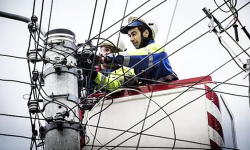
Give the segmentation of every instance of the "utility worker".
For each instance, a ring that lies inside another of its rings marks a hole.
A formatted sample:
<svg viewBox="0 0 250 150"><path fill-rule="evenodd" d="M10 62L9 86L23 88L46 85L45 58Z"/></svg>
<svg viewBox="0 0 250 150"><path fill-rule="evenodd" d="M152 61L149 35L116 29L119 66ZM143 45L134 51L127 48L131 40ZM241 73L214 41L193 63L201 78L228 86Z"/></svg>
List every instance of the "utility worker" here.
<svg viewBox="0 0 250 150"><path fill-rule="evenodd" d="M125 81L135 76L134 69L131 69L127 67L122 66L118 64L115 64L111 66L110 64L101 64L101 70L105 72L103 73L102 73L94 71L92 77L93 81L95 85L95 89L99 89L107 84L109 85L105 88L103 89L106 89L110 91L116 90L117 88L121 87L124 82ZM110 41L113 43L108 42L104 42L100 45L101 49L100 50L100 54L102 57L106 57L108 54L122 52L125 50L125 46L123 42L124 41L119 40L118 46L116 48L117 41L118 40L114 39ZM135 80L132 80L125 85L131 85L133 84Z"/></svg>
<svg viewBox="0 0 250 150"><path fill-rule="evenodd" d="M146 22L143 20L136 17L130 17L128 20L129 25L121 28L120 32L124 34L128 34L131 42L137 50L129 50L125 52L120 52L119 56L115 54L110 54L105 58L103 59L103 63L110 63L114 59L116 63L125 66L134 68L135 74L142 74L138 76L142 78L152 79L156 79L157 81L161 81L170 82L178 79L177 75L173 71L171 66L167 57L167 54L162 46L154 42L154 40L157 33L157 25L153 22ZM152 67L151 68L145 71L148 67Z"/></svg>

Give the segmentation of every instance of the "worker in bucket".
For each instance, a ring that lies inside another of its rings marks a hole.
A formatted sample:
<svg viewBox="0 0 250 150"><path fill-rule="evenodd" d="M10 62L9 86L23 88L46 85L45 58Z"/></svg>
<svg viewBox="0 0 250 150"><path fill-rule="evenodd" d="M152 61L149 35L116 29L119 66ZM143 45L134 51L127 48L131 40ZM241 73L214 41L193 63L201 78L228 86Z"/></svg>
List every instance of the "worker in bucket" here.
<svg viewBox="0 0 250 150"><path fill-rule="evenodd" d="M135 76L134 69L131 69L118 64L113 64L109 63L111 64L101 64L101 70L102 72L103 73L94 71L92 77L95 87L97 90L107 85L108 86L102 89L107 89L108 91L112 91L117 89L123 85L125 81L130 81L125 85L132 85L135 81L135 79L129 80L131 78ZM112 39L114 40L110 40L110 42L106 41L100 44L100 54L102 57L106 57L108 54L122 52L125 50L125 46L123 41L120 38L117 47L117 39Z"/></svg>
<svg viewBox="0 0 250 150"><path fill-rule="evenodd" d="M125 52L121 52L119 55L115 54L110 54L106 57L102 59L102 62L109 64L113 61L111 60L114 59L114 62L121 65L129 67L133 67L136 75L139 74L138 76L141 78L151 79L155 79L158 81L169 82L173 81L178 80L177 76L174 72L167 57L167 54L162 46L154 42L154 40L157 33L157 26L155 22L149 22L151 21L146 22L143 20L136 17L129 17L127 26L120 28L120 32L129 36L131 42L137 50L128 50Z"/></svg>

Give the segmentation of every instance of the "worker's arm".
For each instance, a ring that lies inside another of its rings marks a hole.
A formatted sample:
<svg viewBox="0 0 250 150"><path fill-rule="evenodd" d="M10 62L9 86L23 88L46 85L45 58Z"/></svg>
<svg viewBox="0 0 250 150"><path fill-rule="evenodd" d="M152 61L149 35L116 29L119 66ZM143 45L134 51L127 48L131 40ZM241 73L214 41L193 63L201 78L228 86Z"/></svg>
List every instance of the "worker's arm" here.
<svg viewBox="0 0 250 150"><path fill-rule="evenodd" d="M109 63L113 61L112 60L113 58L115 62L121 65L129 67L134 67L132 66L137 65L133 68L138 69L143 69L147 68L151 66L162 59L163 58L167 56L167 55L164 51L164 49L162 49L158 50L158 49L154 47L149 47L151 48L143 48L130 51L122 52L119 53L119 56L118 54L114 55L115 54L110 54L108 55ZM141 63L138 63L139 62Z"/></svg>
<svg viewBox="0 0 250 150"><path fill-rule="evenodd" d="M99 72L98 71L94 80L95 83L97 84L96 89L99 89L103 87L103 86L107 86L104 89L111 91L115 90L122 86L122 85L124 82L124 76L127 79L129 79L134 76L135 76L133 69L129 70L128 68L124 67L123 70L120 68L115 71L109 73L109 77L106 76ZM123 73L124 70L125 76Z"/></svg>

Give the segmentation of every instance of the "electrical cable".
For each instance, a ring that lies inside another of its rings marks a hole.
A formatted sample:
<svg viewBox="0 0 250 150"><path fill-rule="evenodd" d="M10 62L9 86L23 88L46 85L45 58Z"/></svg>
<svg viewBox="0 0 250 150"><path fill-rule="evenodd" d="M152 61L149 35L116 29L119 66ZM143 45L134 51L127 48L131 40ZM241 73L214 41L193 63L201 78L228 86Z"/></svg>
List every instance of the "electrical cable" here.
<svg viewBox="0 0 250 150"><path fill-rule="evenodd" d="M4 134L0 133L1 136L8 136L21 138L28 139L32 139L32 138L24 136L18 135L8 134Z"/></svg>
<svg viewBox="0 0 250 150"><path fill-rule="evenodd" d="M98 126L101 116L101 112L103 111L111 105L112 103L107 107L103 110L102 111L103 103L104 103L103 101L101 108L100 114L98 119L98 123L97 126ZM126 2L126 3L124 11L123 18L124 18L126 12L128 1L128 0ZM118 47L120 35L120 31L119 33L117 43L116 47L115 45L113 44L116 44L111 42L116 48L117 46ZM107 89L106 87L105 92L103 99L105 99L107 93ZM98 128L96 128L95 137L94 135L93 144L94 146L94 140L96 136ZM113 65L114 61L114 58L112 61L110 70L112 70ZM109 83L110 78L110 74L108 77L108 79L107 83ZM124 75L124 70L122 65L122 70ZM122 27L123 21L122 19L121 25ZM119 52L118 50L118 54L119 56ZM97 141L100 143L98 139ZM125 77L124 80L125 82ZM100 38L100 35L99 36Z"/></svg>
<svg viewBox="0 0 250 150"><path fill-rule="evenodd" d="M33 118L27 117L29 116L24 116L16 115L8 114L0 113L0 116L13 117L25 119L36 119L32 117ZM46 120L44 119L38 119L41 120Z"/></svg>
<svg viewBox="0 0 250 150"><path fill-rule="evenodd" d="M182 85L185 83L175 83L171 82L168 84L168 82L156 81L157 83L163 85L161 84L167 85L174 85L182 87L186 87L190 88L189 87L195 90L202 90L206 91L206 89L204 88L192 87L191 81L190 84L191 85ZM230 93L221 91L213 90L213 91L218 93L223 94L234 96L241 97L248 97L250 96L244 95L242 95ZM154 82L155 80L141 78L137 78L139 79ZM200 84L212 83L210 81L208 82L200 82ZM139 86L130 86L130 88L136 88ZM219 83L223 83L221 82L212 82L216 84ZM247 87L250 88L247 86L241 85L237 85L240 86ZM192 83L196 83L197 82L192 82ZM226 84L228 83L224 83L222 84ZM234 83L233 85L235 85Z"/></svg>
<svg viewBox="0 0 250 150"><path fill-rule="evenodd" d="M90 28L88 40L90 39L92 29L94 21L96 9L97 4L97 0L95 2L94 10L92 18L91 27Z"/></svg>
<svg viewBox="0 0 250 150"><path fill-rule="evenodd" d="M27 60L29 58L24 57L14 56L10 55L0 54L0 56L10 57L19 59L23 59Z"/></svg>
<svg viewBox="0 0 250 150"><path fill-rule="evenodd" d="M226 50L232 59L234 57L232 55L227 48L222 42L221 37L218 37L219 43L225 48L223 49L227 49ZM233 59L236 64L241 70L245 71L245 69L244 69L239 65L235 59Z"/></svg>
<svg viewBox="0 0 250 150"><path fill-rule="evenodd" d="M180 139L176 139L176 141L185 142L189 143L202 145L207 146L212 146L212 145L204 143L203 143L192 141ZM141 133L142 135L152 137L164 139L169 139L174 140L174 138L167 137L163 136L155 135L145 133ZM122 132L125 131L125 130L113 128L106 127L100 126L98 128L109 130ZM140 134L137 132L131 131L127 131L128 133L137 134L137 133ZM89 126L93 127L97 127L94 125L89 125ZM227 148L229 149L235 149L233 148ZM220 147L222 148L226 148L227 147ZM108 145L107 147L109 147Z"/></svg>
<svg viewBox="0 0 250 150"><path fill-rule="evenodd" d="M159 69L160 65L159 64L156 70L156 73L154 77L153 85L152 90L150 96L150 100L147 106L145 116L144 118L146 118L147 114L148 116L148 111L151 103L151 99L153 95L153 93L155 86L156 79L159 73ZM173 13L171 19L167 35L165 43L167 43L168 37L169 37L172 25L175 15L176 10L178 5L178 0L176 0L176 2ZM138 150L138 148L140 143L141 135L143 134L140 134L139 133L139 137L136 150ZM144 128L145 120L141 123L143 124L141 129L141 133L142 133L142 132ZM176 141L175 139L173 145L172 150L173 150L175 146ZM164 55L161 55L161 60L162 60ZM174 131L175 133L175 130Z"/></svg>
<svg viewBox="0 0 250 150"><path fill-rule="evenodd" d="M151 9L142 15L137 18L136 20L140 19L140 18L148 13L162 4L168 0L165 0L163 1L157 5L155 6ZM122 20L125 18L120 19L117 23L116 23L112 25L109 27L92 38L95 38L104 32L108 30L107 29L108 29L112 26L116 24ZM124 17L126 17L132 13L136 10L138 9L144 5L148 2L151 0L149 0L147 1L133 11L127 15ZM121 30L119 28L119 30L115 32L107 38L105 39L108 39L114 35ZM126 26L130 24L132 23L127 24ZM90 41L93 39L88 40ZM81 45L79 48L82 47Z"/></svg>
<svg viewBox="0 0 250 150"><path fill-rule="evenodd" d="M40 14L40 27L39 27L39 34L38 34L38 39L36 43L37 43L37 44L35 48L36 50L38 49L39 40L40 39L39 37L41 32L41 24L42 24L42 19L43 19L43 8L44 8L44 0L42 0L41 14ZM36 63L34 63L34 67L33 68L34 71L36 67ZM36 56L35 56L35 59L37 59L37 54L39 53L36 51ZM35 40L36 41L36 40Z"/></svg>
<svg viewBox="0 0 250 150"><path fill-rule="evenodd" d="M88 125L89 120L88 115L87 113L87 117L86 115L87 119L87 121L85 125L86 126L88 127L89 132L94 138L94 140L95 140L101 145L103 145L96 136L96 134L94 135L91 131ZM101 111L96 114L100 113L100 115L103 110L101 108ZM109 149L108 148L104 146L104 148L106 148L107 150L111 150ZM104 102L105 101L102 101L102 106ZM109 105L105 108L107 108L111 105ZM112 103L111 102L111 104L112 104ZM93 109L93 108L92 107L92 109ZM97 128L98 128L98 127L97 126ZM96 132L95 131L95 133L96 133ZM93 144L92 143L92 145L93 145ZM93 147L92 148L93 150ZM94 142L94 141L93 141L93 142Z"/></svg>
<svg viewBox="0 0 250 150"><path fill-rule="evenodd" d="M177 82L179 83L167 82L157 81L156 79L156 81L151 79L147 79L139 77L135 77L138 79L148 81L155 81L157 83L162 84L173 85L177 85L182 86L182 84L192 83L196 83L194 82ZM238 84L232 83L222 83L224 84L238 86L250 88L248 87L250 86ZM87 68L78 67L73 66L74 68L88 70L92 70ZM104 73L106 72L100 71L93 70L93 71L103 73ZM110 74L115 75L119 75L121 74L117 74L112 72ZM135 87L139 87L138 86L134 86L131 85L127 87L133 87L131 88ZM216 81L212 81L215 83L220 83L222 82ZM130 77L132 76L125 75L124 76Z"/></svg>
<svg viewBox="0 0 250 150"><path fill-rule="evenodd" d="M16 80L6 79L0 79L0 81L13 82L20 83L24 84L31 85L30 83Z"/></svg>
<svg viewBox="0 0 250 150"><path fill-rule="evenodd" d="M177 138L176 141L191 143L196 144L210 146L212 145L208 144L192 141L180 139ZM0 116L15 117L19 118L30 119L30 117L26 116L14 115L8 114L4 114L0 113ZM147 136L159 138L166 139L170 139L174 140L174 138L167 137L163 136L155 135L150 134L142 133L142 135ZM97 128L100 128L108 130L121 131L125 131L125 130L113 128L106 127L100 126ZM126 131L129 133L135 134L139 132L130 131ZM96 127L96 126L88 124L88 126L95 127ZM41 120L46 120L44 119L38 119ZM223 148L227 148L225 147L220 147ZM28 138L30 139L29 136ZM88 144L87 142L86 144ZM107 147L109 147L108 145Z"/></svg>
<svg viewBox="0 0 250 150"><path fill-rule="evenodd" d="M176 139L176 141L191 143L196 144L210 146L212 145L198 142L185 140L181 139ZM30 119L30 117L26 116L14 115L8 114L4 114L0 113L1 116L15 117L19 118ZM165 139L170 139L174 140L174 138L167 137L156 135L149 134L143 133L141 134L143 135L153 137ZM109 130L120 131L124 131L126 130L111 128L99 126L98 128L106 129ZM135 134L139 132L137 132L131 131L127 131L128 133L132 133ZM88 126L95 127L97 126L91 125ZM29 139L30 139L30 137L26 137ZM43 119L38 119L41 120L45 120ZM220 147L223 148L227 148L225 147ZM37 140L39 140L38 138ZM88 144L87 142L86 144ZM109 147L108 145L107 147Z"/></svg>
<svg viewBox="0 0 250 150"><path fill-rule="evenodd" d="M148 11L143 14L144 15L139 16L136 20L140 19L142 17L148 13L162 4L166 1L166 0L162 2L157 5ZM168 44L177 38L188 30L190 29L185 29L187 30L183 32L173 39L171 39L173 40L168 43ZM206 17L202 18L201 20L194 24L190 27L188 28L191 28L197 24L201 21L205 19ZM226 3L223 3L223 4L219 6L219 8L217 8L213 11L211 13L215 12L217 10L224 5ZM118 32L121 30L119 30L115 32L106 39L108 39L114 35ZM129 24L125 25L127 26L131 24L130 22ZM129 15L131 14L129 14L124 17L127 17ZM95 37L98 36L97 34ZM122 17L121 21L123 19Z"/></svg>
<svg viewBox="0 0 250 150"><path fill-rule="evenodd" d="M125 16L126 12L128 3L128 0L126 0L125 9L124 7L123 19ZM118 33L118 38L116 46L117 48L119 46L120 36L121 32ZM121 66L123 74L125 75L124 70L124 66L123 65ZM121 22L120 28L122 28L122 26L124 19L123 20ZM120 56L119 50L117 50L118 56ZM124 82L126 82L126 78L124 78ZM112 59L112 61L113 61L113 60ZM112 70L112 67L111 68Z"/></svg>
<svg viewBox="0 0 250 150"><path fill-rule="evenodd" d="M206 92L193 100L182 106L177 109L169 114L170 115L171 115L187 106L188 105L192 103L200 98L209 92L212 91L212 90L222 84L218 84L220 85L217 85ZM145 131L149 129L158 123L162 120L166 118L167 117L164 117L162 118L146 129L145 130ZM243 72L245 71L240 71L240 72L226 80L223 82L226 82L232 79L237 76ZM169 104L169 103L170 102L166 103ZM162 106L165 107L165 106L166 105Z"/></svg>
<svg viewBox="0 0 250 150"><path fill-rule="evenodd" d="M226 13L230 12L230 10L226 11L220 8L219 8L220 10ZM219 7L217 3L216 0L214 0L215 5L218 7ZM229 0L229 1L230 1L231 0Z"/></svg>
<svg viewBox="0 0 250 150"><path fill-rule="evenodd" d="M205 150L214 150L216 149L207 148L209 149L197 147L177 147L174 149L189 149L194 150L192 149ZM173 147L154 147L156 146L152 147L153 146L149 147L151 146L147 146L143 147L137 147L141 149L142 149L146 148L144 149L170 149ZM121 148L127 148L131 149L132 148L136 148L136 146L108 146L106 147ZM230 148L226 147L226 149L238 150L240 149ZM102 147L98 145L94 145L93 147L98 147L96 148L100 147L99 149ZM90 145L85 145L88 146L92 146Z"/></svg>
<svg viewBox="0 0 250 150"><path fill-rule="evenodd" d="M109 27L102 31L101 32L100 34L104 33L105 32L109 29L115 25L119 22L123 20L125 18L133 13L144 5L150 1L151 0L148 0L141 5L129 13L124 17L119 20L111 25ZM98 34L97 35L90 39L89 41L93 40L92 39L97 37L98 36L100 35Z"/></svg>
<svg viewBox="0 0 250 150"><path fill-rule="evenodd" d="M27 60L28 64L28 66L30 78L31 85L33 85L33 82L31 74L31 69L30 65L29 60ZM27 52L27 56L28 56L31 43L31 38L32 34L30 32L29 42ZM31 88L29 97L28 102L29 105L29 101L30 103L32 92L34 95L34 90L35 89ZM33 7L32 18L34 15L36 1L34 0ZM34 145L33 140L33 135L32 135L30 147L32 149L33 147L33 143ZM32 128L34 124L33 125L32 119L31 119L30 120L31 126ZM34 62L34 67L33 71L35 70L35 66L36 62ZM30 111L29 114L30 118L31 118L32 118L31 115ZM35 59L37 59L37 53L36 51L36 55ZM36 148L37 150L37 146L36 144Z"/></svg>
<svg viewBox="0 0 250 150"><path fill-rule="evenodd" d="M165 0L155 6L149 10L147 11L136 19L134 21L138 20L145 15L156 8L161 5L168 0ZM119 28L119 30L115 32L108 37L106 38L109 39L110 38L118 32L121 30ZM131 25L129 24L134 23L132 22L128 24L125 26Z"/></svg>
<svg viewBox="0 0 250 150"><path fill-rule="evenodd" d="M48 26L47 30L49 33L50 27L50 25L52 16L53 4L53 0L51 2L50 12ZM45 50L43 56L44 54L44 58L47 51L48 51L47 46L45 46ZM42 73L43 74L45 63L43 63L42 70L41 74ZM48 37L46 40L46 43L48 43ZM39 35L39 37L40 37L40 36Z"/></svg>
<svg viewBox="0 0 250 150"><path fill-rule="evenodd" d="M100 35L102 28L105 14L106 10L106 8L108 0L106 0L105 3L105 4L102 17L100 28L99 32L99 36L100 38ZM93 71L93 69L90 71L90 74L89 79L87 85L87 89L89 89L91 79ZM93 144L94 146L95 138L97 133L97 129L99 128L96 128L95 135L93 140ZM95 60L97 51L97 49L96 47L95 54L93 60ZM97 127L98 125L100 120L100 116L97 124ZM94 69L94 62L92 65L92 69L93 67ZM97 45L99 43L99 39L97 41ZM89 91L86 93L89 94ZM90 148L93 149L93 148L94 147ZM100 115L101 117L101 114Z"/></svg>

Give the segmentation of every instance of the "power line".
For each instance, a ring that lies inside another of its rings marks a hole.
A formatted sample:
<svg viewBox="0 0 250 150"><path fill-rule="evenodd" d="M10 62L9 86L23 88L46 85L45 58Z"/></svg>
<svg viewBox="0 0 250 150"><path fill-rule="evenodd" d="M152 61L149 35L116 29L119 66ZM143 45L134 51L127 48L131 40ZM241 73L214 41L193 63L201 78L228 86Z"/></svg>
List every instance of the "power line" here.
<svg viewBox="0 0 250 150"><path fill-rule="evenodd" d="M6 79L0 79L0 81L13 82L25 84L32 85L30 83L16 80Z"/></svg>
<svg viewBox="0 0 250 150"><path fill-rule="evenodd" d="M32 117L33 118L27 117L29 116L24 116L16 115L8 114L0 113L0 116L13 117L27 119L36 119ZM44 119L38 119L41 120L46 120Z"/></svg>
<svg viewBox="0 0 250 150"><path fill-rule="evenodd" d="M155 6L149 10L147 11L136 19L134 21L138 20L145 15L156 8L163 4L163 3L167 1L168 0L165 0ZM121 30L119 28L119 30L115 32L111 35L108 37L106 38L108 39L114 35ZM131 25L129 24L134 23L132 22L128 24L125 26Z"/></svg>
<svg viewBox="0 0 250 150"><path fill-rule="evenodd" d="M206 91L206 89L204 88L193 87L191 83L197 83L195 82L179 83L170 82L170 83L163 82L159 81L156 81L156 83L168 85L174 85L182 87L186 87L190 88L189 87L193 89L202 90ZM240 97L250 97L246 95L243 95L231 93L226 92L222 91L212 90L215 92L228 95ZM137 79L141 79L142 80L154 82L155 80L141 78L137 78ZM234 84L229 83L229 85L233 85L238 86L249 87L247 86L246 86ZM216 83L226 84L228 83L218 82L213 82ZM184 85L182 84L186 84L189 83L191 84L191 86L189 85ZM137 86L130 86L131 88L134 87L139 87ZM205 85L205 82L204 83Z"/></svg>
<svg viewBox="0 0 250 150"><path fill-rule="evenodd" d="M174 140L175 139L176 141L185 142L196 144L210 146L212 145L198 142L192 141L181 139L176 138L176 139L174 138L162 136L149 134L145 133L141 133L142 135L147 136L161 138L166 139L170 139ZM1 116L14 117L28 119L30 119L30 117L26 116L14 115L10 114L6 114L0 113ZM125 130L113 128L106 127L100 126L97 127L100 128L109 130L120 131L125 131ZM140 134L138 132L130 131L126 131L129 133L138 134L136 133ZM98 126L92 125L88 125L92 127L96 127ZM46 120L44 119L38 119L41 120ZM224 148L226 147L222 147L220 148ZM29 138L30 140L30 137L26 137Z"/></svg>
<svg viewBox="0 0 250 150"><path fill-rule="evenodd" d="M151 0L148 0L135 9L119 20L113 24L109 26L109 27L102 31L101 32L101 33L98 34L92 38L91 40L97 37L98 35L99 37L99 34L101 34L105 32L109 29L115 25L119 22L123 20L125 18L130 15L143 6L149 2Z"/></svg>
<svg viewBox="0 0 250 150"><path fill-rule="evenodd" d="M27 60L29 58L23 57L15 56L3 54L0 54L0 56L11 57L12 58L23 59Z"/></svg>
<svg viewBox="0 0 250 150"><path fill-rule="evenodd" d="M101 24L99 32L99 36L100 38L100 35L102 28L105 14L106 10L106 8L108 0L106 0L105 2L104 11L103 9L103 14L101 22ZM90 73L90 77L88 81L87 87L89 87L86 89L89 89L90 83L92 77L93 69L92 69ZM95 135L93 141L93 146L94 144L97 132L98 127L97 129L96 127ZM97 51L97 47L96 46L95 54L93 60L95 60L96 55ZM100 119L101 114L100 113L97 125L98 126ZM94 62L92 65L92 68L94 68ZM99 43L99 39L97 41L97 45ZM93 147L92 148L93 150Z"/></svg>
<svg viewBox="0 0 250 150"><path fill-rule="evenodd" d="M144 149L172 149L172 147L156 147L158 146L154 147L156 146L152 147L153 146L149 147L151 146L146 147L148 146L143 147L145 146L142 146L138 147L139 148L142 149L146 148ZM211 148L207 148L207 149L206 148L194 147L177 147L174 149L194 149L205 150L211 150ZM112 149L117 148L131 148L129 149L134 148L138 148L137 147L138 146L114 146L110 145L112 146L105 146L107 147L111 147ZM85 145L87 146L91 146L99 148L99 149L103 147L102 146L96 145ZM240 149L230 148L226 147L226 149L238 150Z"/></svg>
<svg viewBox="0 0 250 150"><path fill-rule="evenodd" d="M150 100L147 106L145 116L144 118L146 118L147 114L148 116L148 111L151 103L151 99L153 95L153 93L155 86L156 79L159 73L159 69L160 65L159 64L156 70L156 73L154 77L153 85L152 90L150 96ZM168 32L167 35L165 43L167 43L168 37L169 37L172 25L175 15L176 9L178 5L178 0L176 0L175 8L174 9L171 19ZM139 137L136 150L138 149L140 143L141 135L140 133ZM144 120L142 124L141 132L141 134L144 128L145 120ZM175 141L176 143L175 139L173 145L172 150L173 150L175 146ZM164 55L161 55L161 60L162 60ZM174 135L176 135L175 133L174 131Z"/></svg>
<svg viewBox="0 0 250 150"><path fill-rule="evenodd" d="M94 21L96 9L97 4L97 0L95 2L94 10L92 18L91 27L90 28L88 40L90 39L92 29Z"/></svg>
<svg viewBox="0 0 250 150"><path fill-rule="evenodd" d="M27 139L33 139L30 137L18 135L8 134L4 134L0 133L1 136L6 136L15 137Z"/></svg>
<svg viewBox="0 0 250 150"><path fill-rule="evenodd" d="M100 120L102 111L103 111L109 107L112 103L103 110L102 110L104 102L104 100L101 106L101 109L99 117L98 116L98 120L97 127L99 124ZM128 0L126 2L126 3L123 15L123 19L124 17L127 9L128 1ZM120 33L119 32L117 43L111 43L115 46L114 44L116 44L117 48L119 44ZM93 144L94 146L94 140L95 140L98 128L96 128L95 137L94 135ZM106 87L105 92L103 99L105 99L107 93L107 89ZM113 58L111 65L112 66L113 66L114 60ZM122 71L124 75L124 70L122 65ZM108 76L108 81L106 82L109 82L110 78L110 76ZM122 28L123 21L122 19L121 26ZM112 70L112 67L109 69ZM119 56L119 52L118 50L118 54ZM97 141L99 141L98 139ZM100 35L99 36L100 38ZM125 81L125 78L124 79Z"/></svg>

